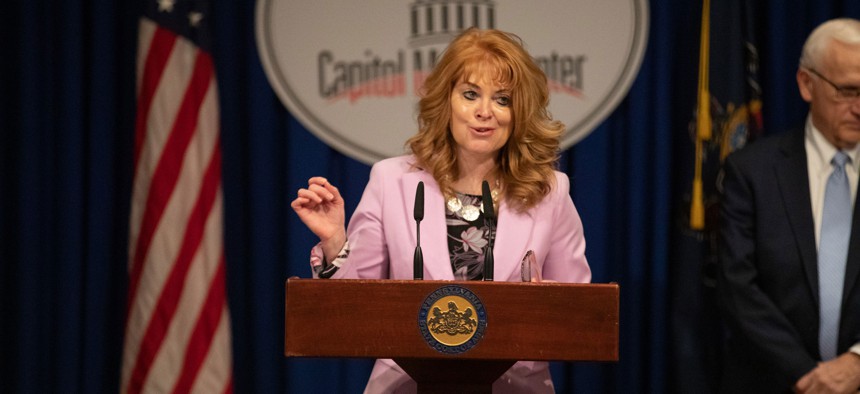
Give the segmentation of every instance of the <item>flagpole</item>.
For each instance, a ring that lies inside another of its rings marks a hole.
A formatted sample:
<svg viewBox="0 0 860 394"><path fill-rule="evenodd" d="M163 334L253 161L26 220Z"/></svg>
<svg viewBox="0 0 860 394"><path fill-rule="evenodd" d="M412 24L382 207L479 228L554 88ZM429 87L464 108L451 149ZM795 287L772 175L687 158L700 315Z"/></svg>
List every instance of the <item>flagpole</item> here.
<svg viewBox="0 0 860 394"><path fill-rule="evenodd" d="M705 222L702 177L703 142L712 139L712 123L710 111L709 72L709 41L710 19L710 0L703 0L700 42L699 73L695 150L695 170L690 211L690 227L695 230L703 230Z"/></svg>

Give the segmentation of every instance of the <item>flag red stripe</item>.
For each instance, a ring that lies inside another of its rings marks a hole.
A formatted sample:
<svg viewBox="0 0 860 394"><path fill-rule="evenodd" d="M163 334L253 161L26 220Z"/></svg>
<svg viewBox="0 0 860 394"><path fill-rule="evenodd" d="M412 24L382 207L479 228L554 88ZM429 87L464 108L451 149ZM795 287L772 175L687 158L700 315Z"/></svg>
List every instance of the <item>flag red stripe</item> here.
<svg viewBox="0 0 860 394"><path fill-rule="evenodd" d="M200 194L188 222L184 239L179 253L148 324L131 375L129 392L136 392L142 387L156 354L160 348L179 301L184 281L194 254L199 247L206 220L214 202L220 180L220 165L213 172L211 163L202 183ZM153 178L147 208L142 227L138 251L144 246L148 247L154 233L155 225L161 218L167 201L175 188L187 147L197 126L199 110L212 79L213 73L211 58L203 52L198 52L193 75L169 139ZM146 255L138 252L135 257Z"/></svg>
<svg viewBox="0 0 860 394"><path fill-rule="evenodd" d="M233 392L233 377L232 373L231 373L228 381L223 392L223 394L232 394Z"/></svg>
<svg viewBox="0 0 860 394"><path fill-rule="evenodd" d="M171 52L174 48L177 36L168 30L158 27L155 31L150 43L143 71L137 106L137 115L135 127L134 167L136 171L146 132L147 121L152 103L155 95L155 91L161 79Z"/></svg>
<svg viewBox="0 0 860 394"><path fill-rule="evenodd" d="M225 264L223 250L216 274L212 281L208 295L198 320L193 330L186 350L182 373L174 389L174 393L186 393L190 392L195 379L208 352L221 319L221 315L225 310L226 297L225 293Z"/></svg>
<svg viewBox="0 0 860 394"><path fill-rule="evenodd" d="M137 107L135 138L134 167L136 175L140 153L143 147L149 113L155 94L156 89L164 73L167 62L176 42L176 35L168 30L158 27L155 31L151 40L149 49L146 57L138 100ZM136 258L132 261L130 272L129 294L126 312L130 312L130 307L138 286L140 275L142 270L141 261ZM137 244L136 254L140 253L141 245ZM144 247L144 256L147 251Z"/></svg>
<svg viewBox="0 0 860 394"><path fill-rule="evenodd" d="M188 146L196 129L201 104L214 74L211 59L207 54L198 51L193 74L184 98L158 164L150 182L150 186L144 213L142 219L130 275L129 292L127 307L128 312L134 304L145 260L157 226L178 180L180 170Z"/></svg>

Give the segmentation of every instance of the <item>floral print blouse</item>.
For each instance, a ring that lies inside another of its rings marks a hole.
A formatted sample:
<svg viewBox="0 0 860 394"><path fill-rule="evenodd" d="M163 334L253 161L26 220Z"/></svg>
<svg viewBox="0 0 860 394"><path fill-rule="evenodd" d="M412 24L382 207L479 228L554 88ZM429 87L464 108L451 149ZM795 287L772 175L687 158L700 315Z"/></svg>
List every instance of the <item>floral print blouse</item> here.
<svg viewBox="0 0 860 394"><path fill-rule="evenodd" d="M485 220L483 209L477 209L477 217L469 221L469 215L463 215L459 212L453 212L450 207L446 207L447 238L452 269L456 280L483 280L484 255L489 242L490 228ZM463 207L474 206L481 207L482 196L458 193L456 195Z"/></svg>

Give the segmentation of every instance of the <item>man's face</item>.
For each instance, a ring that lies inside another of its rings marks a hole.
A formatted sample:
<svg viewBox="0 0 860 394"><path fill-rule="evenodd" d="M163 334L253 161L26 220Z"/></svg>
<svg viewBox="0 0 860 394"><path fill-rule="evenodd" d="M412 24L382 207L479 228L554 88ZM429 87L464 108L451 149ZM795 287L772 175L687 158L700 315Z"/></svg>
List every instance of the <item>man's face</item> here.
<svg viewBox="0 0 860 394"><path fill-rule="evenodd" d="M809 104L813 124L823 134L826 139L839 149L854 147L860 140L860 99L856 98L851 99L841 98L836 88L826 81L828 80L839 87L854 88L860 88L860 45L849 45L833 40L828 45L824 54L815 71L802 68L797 71L797 80L801 95Z"/></svg>

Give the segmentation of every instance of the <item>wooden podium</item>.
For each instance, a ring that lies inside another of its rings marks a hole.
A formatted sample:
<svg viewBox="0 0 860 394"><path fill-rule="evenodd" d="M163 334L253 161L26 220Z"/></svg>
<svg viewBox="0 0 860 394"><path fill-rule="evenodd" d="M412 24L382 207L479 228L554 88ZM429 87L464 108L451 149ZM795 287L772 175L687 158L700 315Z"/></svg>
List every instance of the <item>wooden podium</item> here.
<svg viewBox="0 0 860 394"><path fill-rule="evenodd" d="M326 280L290 278L286 284L285 319L285 356L297 357L391 358L417 382L419 392L491 392L492 383L518 360L547 361L618 361L619 288L617 284L586 284L453 281L357 280ZM428 308L428 297L452 289L470 294L479 300L479 310L466 312L476 319L482 316L484 325L478 328L479 335L471 339L465 351L449 351L444 349L463 350L434 343L426 327L427 318L439 313L441 308Z"/></svg>

